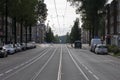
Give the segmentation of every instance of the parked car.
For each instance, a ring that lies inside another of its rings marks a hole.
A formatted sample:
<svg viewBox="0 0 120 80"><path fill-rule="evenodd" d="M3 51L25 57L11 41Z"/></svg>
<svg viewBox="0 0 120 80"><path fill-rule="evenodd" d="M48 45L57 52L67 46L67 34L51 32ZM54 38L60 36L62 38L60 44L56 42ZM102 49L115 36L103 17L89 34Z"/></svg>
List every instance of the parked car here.
<svg viewBox="0 0 120 80"><path fill-rule="evenodd" d="M3 57L1 58L6 57L8 56L8 55L6 51L4 49L0 48L0 57Z"/></svg>
<svg viewBox="0 0 120 80"><path fill-rule="evenodd" d="M26 47L25 43L21 43L22 50L26 50Z"/></svg>
<svg viewBox="0 0 120 80"><path fill-rule="evenodd" d="M27 49L37 48L36 47L36 46L35 42L29 42L31 43L27 43Z"/></svg>
<svg viewBox="0 0 120 80"><path fill-rule="evenodd" d="M106 45L104 44L98 44L95 49L95 53L98 54L108 54L108 49Z"/></svg>
<svg viewBox="0 0 120 80"><path fill-rule="evenodd" d="M90 51L94 52L95 50L96 45L101 44L102 43L100 38L94 38L92 39L91 40L91 44L90 42L91 48L90 46Z"/></svg>
<svg viewBox="0 0 120 80"><path fill-rule="evenodd" d="M31 42L32 46L32 48L36 48L36 43L35 42Z"/></svg>
<svg viewBox="0 0 120 80"><path fill-rule="evenodd" d="M3 46L3 50L4 50L9 54L13 54L17 51L16 50L13 46L13 44L7 44Z"/></svg>
<svg viewBox="0 0 120 80"><path fill-rule="evenodd" d="M16 43L15 46L17 52L20 51L22 51L22 46L18 43Z"/></svg>

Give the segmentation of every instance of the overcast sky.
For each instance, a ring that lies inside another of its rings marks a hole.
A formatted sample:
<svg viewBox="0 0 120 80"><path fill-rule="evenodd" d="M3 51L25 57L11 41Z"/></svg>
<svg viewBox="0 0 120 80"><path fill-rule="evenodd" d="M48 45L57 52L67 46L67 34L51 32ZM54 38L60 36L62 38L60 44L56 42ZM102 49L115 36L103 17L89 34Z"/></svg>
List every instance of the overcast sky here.
<svg viewBox="0 0 120 80"><path fill-rule="evenodd" d="M49 23L49 24L51 27L54 33L60 35L64 35L68 32L70 32L72 25L73 25L76 18L77 17L81 18L80 17L79 15L76 15L75 10L75 8L71 6L70 6L69 2L65 2L68 0L55 0L56 4L57 11L58 15L59 24L58 25L57 17L55 9L54 0L45 0L46 5L47 3L48 15L46 23L50 22ZM110 3L112 0L109 0ZM60 27L59 25L60 23Z"/></svg>

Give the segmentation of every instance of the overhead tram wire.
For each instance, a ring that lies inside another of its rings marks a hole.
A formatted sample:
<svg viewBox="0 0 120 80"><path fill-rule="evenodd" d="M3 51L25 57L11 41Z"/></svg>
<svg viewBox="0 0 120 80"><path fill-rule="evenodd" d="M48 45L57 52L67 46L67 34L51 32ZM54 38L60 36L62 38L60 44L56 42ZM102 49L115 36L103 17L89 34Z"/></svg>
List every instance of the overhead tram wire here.
<svg viewBox="0 0 120 80"><path fill-rule="evenodd" d="M59 22L57 9L56 5L56 1L54 0L55 11L57 16L57 20L59 28L59 33L61 33L60 30L60 23Z"/></svg>
<svg viewBox="0 0 120 80"><path fill-rule="evenodd" d="M65 9L64 13L63 14L63 27L66 27L65 26L65 19L67 8L67 0L66 0ZM63 28L62 32L64 32L64 28Z"/></svg>
<svg viewBox="0 0 120 80"><path fill-rule="evenodd" d="M65 9L63 17L64 16L65 17L66 16L67 6L67 0L66 0Z"/></svg>
<svg viewBox="0 0 120 80"><path fill-rule="evenodd" d="M54 23L53 19L52 15L50 16L53 24L52 27L55 29L54 25L53 27Z"/></svg>

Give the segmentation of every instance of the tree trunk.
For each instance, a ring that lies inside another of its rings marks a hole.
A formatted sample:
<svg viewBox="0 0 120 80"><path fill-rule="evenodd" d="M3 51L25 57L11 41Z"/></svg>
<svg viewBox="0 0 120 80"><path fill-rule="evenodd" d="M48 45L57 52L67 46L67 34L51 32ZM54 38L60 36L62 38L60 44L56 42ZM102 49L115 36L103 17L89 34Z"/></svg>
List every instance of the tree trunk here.
<svg viewBox="0 0 120 80"><path fill-rule="evenodd" d="M25 41L27 47L27 26L25 26Z"/></svg>
<svg viewBox="0 0 120 80"><path fill-rule="evenodd" d="M21 19L21 23L20 34L20 44L24 43L23 42L23 21Z"/></svg>
<svg viewBox="0 0 120 80"><path fill-rule="evenodd" d="M5 44L9 43L8 42L8 18L7 20L8 14L8 0L6 0L5 11Z"/></svg>
<svg viewBox="0 0 120 80"><path fill-rule="evenodd" d="M14 44L17 43L17 39L16 30L16 17L14 17L13 20L13 30L14 40Z"/></svg>
<svg viewBox="0 0 120 80"><path fill-rule="evenodd" d="M32 28L30 24L29 29L29 41L33 40L32 39Z"/></svg>
<svg viewBox="0 0 120 80"><path fill-rule="evenodd" d="M97 12L94 16L94 37L98 37L99 26L99 22L97 18L98 18Z"/></svg>
<svg viewBox="0 0 120 80"><path fill-rule="evenodd" d="M2 35L2 39L1 39L3 44L4 44L3 40L4 42L4 34L5 36L4 31L4 15L3 13L1 17L2 21L1 28Z"/></svg>
<svg viewBox="0 0 120 80"><path fill-rule="evenodd" d="M91 42L92 31L92 28L90 26L89 35L89 46ZM93 38L93 37L92 36L92 38Z"/></svg>

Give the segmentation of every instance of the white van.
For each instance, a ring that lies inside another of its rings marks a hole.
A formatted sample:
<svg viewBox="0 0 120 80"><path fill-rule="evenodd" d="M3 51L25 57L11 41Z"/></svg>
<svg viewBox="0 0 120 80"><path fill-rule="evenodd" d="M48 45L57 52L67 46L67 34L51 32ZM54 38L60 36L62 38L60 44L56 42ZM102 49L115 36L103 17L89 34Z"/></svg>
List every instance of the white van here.
<svg viewBox="0 0 120 80"><path fill-rule="evenodd" d="M94 38L92 39L91 40L91 46L90 50L94 52L95 50L96 45L98 44L102 44L101 39L99 38Z"/></svg>

